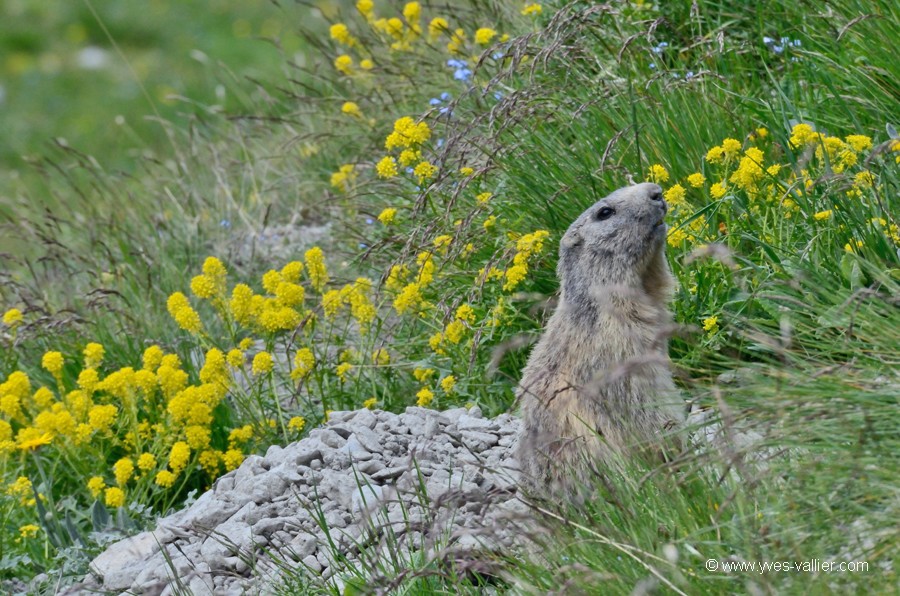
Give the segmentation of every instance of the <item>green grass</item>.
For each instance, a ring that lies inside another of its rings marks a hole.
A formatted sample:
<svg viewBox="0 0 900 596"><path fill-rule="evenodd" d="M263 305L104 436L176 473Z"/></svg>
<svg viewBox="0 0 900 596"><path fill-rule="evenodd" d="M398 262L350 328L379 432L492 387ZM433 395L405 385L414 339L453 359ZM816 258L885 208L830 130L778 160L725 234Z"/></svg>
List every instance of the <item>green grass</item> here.
<svg viewBox="0 0 900 596"><path fill-rule="evenodd" d="M104 167L134 170L134 163L148 155L168 154L173 149L159 119L182 122L211 110L240 111L253 91L248 78L272 81L280 75L282 60L276 48L260 39L278 39L289 55L301 49L299 38L286 28L280 12L268 2L244 2L218 1L202 5L161 0L152 2L42 2L22 1L6 3L0 33L5 99L0 125L5 132L0 147L0 162L8 172L28 176L22 157L45 154L54 138L64 138L68 145L96 158ZM91 47L103 53L95 69L87 67Z"/></svg>
<svg viewBox="0 0 900 596"><path fill-rule="evenodd" d="M554 246L575 216L611 190L648 177L654 164L665 166L672 207L669 257L680 286L672 306L681 328L672 339L671 357L685 396L731 432L752 428L761 444L696 449L666 467L610 473L586 511L541 506L547 530L531 537L541 548L489 558L501 591L538 594L560 587L621 593L652 589L690 593L891 591L896 587L897 539L898 362L898 169L892 129L898 74L890 46L900 14L894 3L841 0L821 9L804 4L708 2L607 7L573 3L526 18L515 5L475 2L450 14L424 7L424 34L408 52L388 49L394 38L371 29L350 5L334 13L361 42L350 50L329 39L321 20L296 33L304 55L275 54L261 42L241 57L235 46L207 52L236 70L246 65L285 75L260 85L232 77L225 110L194 109L188 122L171 113L153 153L125 174L103 136L88 134L84 142L110 150L109 161L62 148L41 159L27 187L0 199L0 218L11 233L0 303L23 310L25 322L5 336L0 375L27 370L34 386L59 384L39 363L47 349L65 354L60 404L75 387L85 343L97 340L107 348L102 375L130 366L139 369L142 350L154 343L179 356L192 386L212 378L202 363L252 337L235 382L213 408L209 450L251 452L303 436L289 420L303 416L306 432L334 409L359 408L368 398L394 411L419 401L440 408L473 402L492 415L512 408L515 383L556 287ZM97 393L95 402L134 405L86 451L54 442L29 455L13 447L2 463L4 483L26 474L49 499L38 536L16 542L19 526L36 522L35 507L4 496L4 565L24 564L18 578L54 567L53 554L63 549L75 574L85 561L71 545L104 517L84 483L95 474L113 486L112 465L122 457L154 452L162 470L173 442L187 439L186 425L160 390L123 399L112 388ZM322 241L331 281L320 289L306 271L296 320L280 331L264 331L257 315L244 319L228 303L233 285L246 282L259 297L279 294L261 275L284 266L261 251L248 257L246 236L291 221L332 224L333 234ZM153 485L151 474L126 482L129 507L117 509L117 525L143 524L225 470L203 471L197 449L172 490ZM388 154L384 141L400 117L424 118L431 134L413 147L439 169L425 180L404 172L383 180L374 166ZM190 299L205 327L199 334L180 330L165 309L171 292L188 293L208 254L221 258L228 270L227 286L213 300ZM869 561L869 573L709 573L702 566L710 558L748 561L844 558ZM472 580L439 561L416 557L398 589L410 593L478 591ZM440 14L467 31L474 85L455 80L444 37L428 42L427 21ZM131 19L108 16L108 28L119 45L140 45ZM163 425L157 439L138 450L128 436L142 419ZM194 106L212 103L182 52L173 68L194 84ZM260 350L287 356L288 364L257 375L250 364ZM471 43L478 27L491 27L512 38L491 50ZM5 416L14 432L37 424L38 408L24 395L22 416ZM825 146L851 134L870 137L873 147L828 153ZM290 377L293 355L310 348L317 364L303 379ZM397 307L397 298L418 279L419 314ZM741 149L719 164L705 156L730 137ZM790 142L800 121L826 136L811 143ZM243 9L225 13L209 40L224 39ZM339 75L332 60L349 50L357 74ZM389 553L369 553L368 568L396 570ZM330 176L346 163L355 166L349 185L332 185ZM347 569L347 578L364 590L382 581ZM248 443L230 441L229 432L248 423L253 431ZM408 279L392 285L388 273L397 264L411 270ZM295 588L330 590L298 572ZM333 316L322 306L343 290L342 308ZM175 31L163 27L161 44L178 49ZM387 207L398 209L390 226L375 219ZM361 118L341 113L345 101L357 102ZM358 72L359 60L369 56L376 66L369 74ZM379 15L397 15L403 6L378 6ZM686 179L698 171L707 179L696 189ZM508 273L524 259L521 281ZM373 281L370 290L353 281L362 275ZM62 531L67 514L78 532ZM758 146L762 170L749 157ZM430 105L446 91L452 99Z"/></svg>

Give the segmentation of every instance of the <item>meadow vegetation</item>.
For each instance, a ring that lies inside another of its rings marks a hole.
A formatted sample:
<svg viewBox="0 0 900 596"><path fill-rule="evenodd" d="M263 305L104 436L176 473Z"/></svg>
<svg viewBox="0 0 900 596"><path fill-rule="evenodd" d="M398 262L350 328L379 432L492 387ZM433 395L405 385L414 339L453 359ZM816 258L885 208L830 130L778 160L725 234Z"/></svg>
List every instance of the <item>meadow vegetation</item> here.
<svg viewBox="0 0 900 596"><path fill-rule="evenodd" d="M41 182L2 197L1 213L17 247L4 256L0 369L1 574L20 579L45 571L73 578L102 543L184 503L251 454L304 436L336 409L477 406L490 415L510 410L518 374L552 304L556 244L573 217L615 188L643 179L661 183L670 207L668 253L678 284L671 354L686 399L731 433L752 429L760 444L695 450L666 466L607 475L587 513L539 504L551 531L528 537L541 544L540 554L492 554L489 570L497 589L541 593L565 585L575 592L602 585L613 594L658 587L676 592L889 590L896 585L898 496L897 490L900 239L898 198L900 141L893 124L900 75L892 54L900 11L894 2L839 0L819 6L791 2L593 3L472 2L459 7L362 1L304 13L303 58L284 52L283 78L267 85L245 80L247 101L227 117L218 109L183 124L165 124L171 153L141 160L132 173L113 172L83 153L66 149L38 167ZM706 559L793 561L832 558L869 561L868 573L729 573L704 569ZM447 561L416 559L397 571L405 591L478 591L482 576L457 572ZM254 245L269 227L328 223L331 231L316 246L297 244L294 256L277 263ZM293 589L330 590L298 569ZM369 578L346 571L354 584L366 590Z"/></svg>

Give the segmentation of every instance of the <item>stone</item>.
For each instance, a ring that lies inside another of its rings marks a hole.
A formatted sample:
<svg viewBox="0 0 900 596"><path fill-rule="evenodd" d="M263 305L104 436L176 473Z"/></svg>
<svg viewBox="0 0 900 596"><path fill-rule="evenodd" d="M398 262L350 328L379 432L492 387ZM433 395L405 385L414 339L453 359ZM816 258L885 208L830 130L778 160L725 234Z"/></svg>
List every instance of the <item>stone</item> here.
<svg viewBox="0 0 900 596"><path fill-rule="evenodd" d="M129 588L143 569L143 562L160 550L160 546L156 536L153 532L143 532L119 542L116 549L108 549L93 560L90 565L92 571L102 577L104 587L109 590L125 590Z"/></svg>
<svg viewBox="0 0 900 596"><path fill-rule="evenodd" d="M302 560L302 564L306 567L311 571L318 573L322 571L322 566L315 555L309 555Z"/></svg>
<svg viewBox="0 0 900 596"><path fill-rule="evenodd" d="M400 466L396 467L387 468L375 473L371 476L373 481L380 482L396 478L403 474L408 468L407 466Z"/></svg>
<svg viewBox="0 0 900 596"><path fill-rule="evenodd" d="M157 528L108 547L92 564L92 571L103 579L102 584L87 578L82 586L95 586L96 590L150 594L191 592L199 594L272 593L280 572L275 561L289 561L308 568L315 588L328 576L332 588L354 573L363 549L372 556L371 549L384 548L389 535L398 540L405 557L418 557L418 549L430 549L455 535L453 550L474 548L475 538L490 533L489 545L514 544L518 535L502 517L521 503L514 498L518 466L512 455L520 423L507 414L485 420L478 408L458 408L443 412L411 407L401 415L378 410L333 412L329 421L296 443L268 448L265 457L249 456L237 470L221 477L190 506L158 521ZM166 562L160 544L172 562Z"/></svg>
<svg viewBox="0 0 900 596"><path fill-rule="evenodd" d="M346 452L350 457L351 461L366 461L373 458L373 454L361 444L355 433L348 438L348 439L342 450Z"/></svg>

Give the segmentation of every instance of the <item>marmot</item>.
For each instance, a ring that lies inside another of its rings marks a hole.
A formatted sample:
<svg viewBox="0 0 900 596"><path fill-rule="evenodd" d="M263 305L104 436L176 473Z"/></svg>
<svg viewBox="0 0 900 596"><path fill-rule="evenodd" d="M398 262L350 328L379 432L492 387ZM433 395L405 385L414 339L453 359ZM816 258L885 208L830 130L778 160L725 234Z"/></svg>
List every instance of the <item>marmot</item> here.
<svg viewBox="0 0 900 596"><path fill-rule="evenodd" d="M522 406L523 426L516 450L526 488L569 494L588 480L591 458L611 459L611 455L628 453L630 446L660 444L660 434L684 421L684 406L678 397L668 368L667 333L671 318L667 305L674 282L665 258L667 227L664 222L667 207L658 184L643 183L617 190L582 213L562 236L557 273L561 283L560 301L526 364L516 395Z"/></svg>

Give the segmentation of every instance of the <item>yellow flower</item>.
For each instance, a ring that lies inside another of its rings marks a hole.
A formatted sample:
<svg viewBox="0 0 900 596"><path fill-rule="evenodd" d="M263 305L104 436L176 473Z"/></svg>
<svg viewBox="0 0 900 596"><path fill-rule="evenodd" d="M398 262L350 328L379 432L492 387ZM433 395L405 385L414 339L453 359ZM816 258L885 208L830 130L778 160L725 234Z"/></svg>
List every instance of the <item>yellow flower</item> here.
<svg viewBox="0 0 900 596"><path fill-rule="evenodd" d="M439 169L428 161L423 161L415 167L413 174L417 177L419 185L424 184L424 181L433 177Z"/></svg>
<svg viewBox="0 0 900 596"><path fill-rule="evenodd" d="M41 433L36 429L27 427L20 430L17 434L17 448L23 451L35 449L43 445L50 444L53 437L52 433L47 432Z"/></svg>
<svg viewBox="0 0 900 596"><path fill-rule="evenodd" d="M235 445L247 442L253 437L253 427L249 424L232 430L229 435L228 441L230 446L234 447Z"/></svg>
<svg viewBox="0 0 900 596"><path fill-rule="evenodd" d="M832 210L824 210L814 214L814 219L818 221L826 220L831 218L833 213Z"/></svg>
<svg viewBox="0 0 900 596"><path fill-rule="evenodd" d="M124 506L125 502L125 495L124 491L117 487L113 487L105 489L105 504L109 507L114 507L116 508Z"/></svg>
<svg viewBox="0 0 900 596"><path fill-rule="evenodd" d="M140 470L146 472L156 467L157 463L156 458L153 454L149 453L143 453L138 457L137 466Z"/></svg>
<svg viewBox="0 0 900 596"><path fill-rule="evenodd" d="M373 17L374 4L373 0L357 0L356 7L362 16L369 20Z"/></svg>
<svg viewBox="0 0 900 596"><path fill-rule="evenodd" d="M443 335L450 342L454 344L458 344L464 335L466 330L465 324L459 320L454 320L446 325Z"/></svg>
<svg viewBox="0 0 900 596"><path fill-rule="evenodd" d="M741 142L732 138L725 138L723 141L721 146L726 160L730 160L736 157L741 152L742 146Z"/></svg>
<svg viewBox="0 0 900 596"><path fill-rule="evenodd" d="M851 253L855 252L860 249L864 246L864 242L860 240L856 239L852 239L849 243L845 244L844 249L846 252Z"/></svg>
<svg viewBox="0 0 900 596"><path fill-rule="evenodd" d="M223 459L227 471L231 471L238 468L244 459L244 455L238 450L230 449L224 454Z"/></svg>
<svg viewBox="0 0 900 596"><path fill-rule="evenodd" d="M872 148L872 138L865 135L850 135L844 138L850 146L857 152L864 151Z"/></svg>
<svg viewBox="0 0 900 596"><path fill-rule="evenodd" d="M444 392L448 394L452 392L454 388L456 383L456 379L453 375L449 375L440 381L440 385Z"/></svg>
<svg viewBox="0 0 900 596"><path fill-rule="evenodd" d="M341 109L342 113L355 117L362 118L362 113L358 105L354 102L347 101L343 104Z"/></svg>
<svg viewBox="0 0 900 596"><path fill-rule="evenodd" d="M433 41L437 39L442 34L445 32L449 32L449 24L447 20L441 17L436 17L429 22L428 29L429 38Z"/></svg>
<svg viewBox="0 0 900 596"><path fill-rule="evenodd" d="M799 147L817 141L818 136L810 125L805 123L799 123L792 128L790 143L792 147Z"/></svg>
<svg viewBox="0 0 900 596"><path fill-rule="evenodd" d="M351 57L345 54L339 56L335 58L334 63L334 67L340 72L346 75L353 75L353 61Z"/></svg>
<svg viewBox="0 0 900 596"><path fill-rule="evenodd" d="M191 333L197 333L203 328L198 314L190 305L186 296L179 292L175 292L167 299L167 307L168 311L180 328Z"/></svg>
<svg viewBox="0 0 900 596"><path fill-rule="evenodd" d="M756 129L755 134L759 139L765 138L768 136L769 132L765 127L761 127Z"/></svg>
<svg viewBox="0 0 900 596"><path fill-rule="evenodd" d="M202 268L203 273L215 283L217 287L221 287L224 288L225 279L227 275L227 271L222 262L218 258L209 256L205 259Z"/></svg>
<svg viewBox="0 0 900 596"><path fill-rule="evenodd" d="M711 316L703 320L703 329L710 333L714 333L718 328L718 316Z"/></svg>
<svg viewBox="0 0 900 596"><path fill-rule="evenodd" d="M524 280L528 272L527 265L523 264L518 264L506 270L505 275L506 280L503 287L504 291L512 291L520 282Z"/></svg>
<svg viewBox="0 0 900 596"><path fill-rule="evenodd" d="M131 478L133 476L135 467L131 459L127 457L123 457L116 462L113 467L113 470L116 481L119 486L124 486Z"/></svg>
<svg viewBox="0 0 900 596"><path fill-rule="evenodd" d="M396 208L385 208L380 213L377 218L382 224L386 226L391 224L394 222L397 212Z"/></svg>
<svg viewBox="0 0 900 596"><path fill-rule="evenodd" d="M705 158L709 163L718 164L722 162L725 156L724 149L720 146L715 146L708 151Z"/></svg>
<svg viewBox="0 0 900 596"><path fill-rule="evenodd" d="M345 164L340 167L338 171L333 173L330 178L330 183L332 187L345 192L349 191L358 176L355 172L355 166L352 164Z"/></svg>
<svg viewBox="0 0 900 596"><path fill-rule="evenodd" d="M706 179L703 174L698 172L690 175L686 178L689 185L695 188L699 188L703 186L706 181Z"/></svg>
<svg viewBox="0 0 900 596"><path fill-rule="evenodd" d="M424 383L432 377L436 372L434 369L426 368L417 368L413 370L413 375L416 380L421 383Z"/></svg>
<svg viewBox="0 0 900 596"><path fill-rule="evenodd" d="M745 153L738 166L729 179L729 181L751 193L757 191L757 183L763 178L764 174L762 166L764 157L762 151L755 147L749 147Z"/></svg>
<svg viewBox="0 0 900 596"><path fill-rule="evenodd" d="M484 192L479 194L475 197L477 202L481 204L486 204L494 195L490 192Z"/></svg>
<svg viewBox="0 0 900 596"><path fill-rule="evenodd" d="M176 480L176 475L168 470L162 470L156 474L154 481L158 486L165 488L169 488L173 486Z"/></svg>
<svg viewBox="0 0 900 596"><path fill-rule="evenodd" d="M401 166L407 167L418 161L422 161L422 155L421 151L413 149L407 149L403 150L400 154L398 160Z"/></svg>
<svg viewBox="0 0 900 596"><path fill-rule="evenodd" d="M100 382L99 375L95 369L91 368L86 368L80 372L76 383L80 388L89 393L92 393ZM42 394L42 400L44 397Z"/></svg>
<svg viewBox="0 0 900 596"><path fill-rule="evenodd" d="M433 400L434 396L433 392L429 388L423 387L416 393L417 399L417 406L422 407L428 407Z"/></svg>
<svg viewBox="0 0 900 596"><path fill-rule="evenodd" d="M408 311L413 311L417 312L422 308L424 301L420 291L420 285L417 283L411 283L404 287L395 299L393 303L394 308L398 315L401 315Z"/></svg>
<svg viewBox="0 0 900 596"><path fill-rule="evenodd" d="M47 351L42 358L42 367L55 376L60 376L64 363L63 355L57 351Z"/></svg>
<svg viewBox="0 0 900 596"><path fill-rule="evenodd" d="M430 137L431 131L427 123L423 122L416 123L411 117L406 116L395 120L393 132L386 139L385 144L385 148L390 151L396 148L404 148L416 146L427 141Z"/></svg>
<svg viewBox="0 0 900 596"><path fill-rule="evenodd" d="M273 360L271 355L267 352L260 352L254 356L251 369L254 375L259 375L271 372L273 368Z"/></svg>
<svg viewBox="0 0 900 596"><path fill-rule="evenodd" d="M216 287L213 281L205 275L199 275L194 277L193 277L190 283L191 292L200 299L210 299L216 296Z"/></svg>
<svg viewBox="0 0 900 596"><path fill-rule="evenodd" d="M295 354L293 363L295 368L291 371L291 378L296 381L304 378L311 372L315 365L315 358L313 352L308 348L301 348Z"/></svg>
<svg viewBox="0 0 900 596"><path fill-rule="evenodd" d="M305 252L304 258L306 262L307 274L310 280L311 285L317 292L321 292L324 287L328 282L329 278L325 265L323 251L318 247L314 247Z"/></svg>
<svg viewBox="0 0 900 596"><path fill-rule="evenodd" d="M451 35L450 41L447 45L447 51L452 54L462 54L465 44L466 36L465 31L461 28L457 28Z"/></svg>
<svg viewBox="0 0 900 596"><path fill-rule="evenodd" d="M168 460L168 465L176 474L184 470L188 463L191 453L191 449L187 443L182 441L178 441L171 448Z"/></svg>
<svg viewBox="0 0 900 596"><path fill-rule="evenodd" d="M302 431L306 423L305 419L301 416L295 416L290 419L288 423L288 427L298 432Z"/></svg>
<svg viewBox="0 0 900 596"><path fill-rule="evenodd" d="M390 362L390 354L386 348L377 348L373 353L372 358L373 364L380 366L387 366Z"/></svg>
<svg viewBox="0 0 900 596"><path fill-rule="evenodd" d="M373 69L374 67L374 62L370 59L364 59L360 61L360 68L367 71Z"/></svg>
<svg viewBox="0 0 900 596"><path fill-rule="evenodd" d="M521 14L525 16L535 16L541 14L542 10L542 6L537 3L530 3L525 5L521 11Z"/></svg>
<svg viewBox="0 0 900 596"><path fill-rule="evenodd" d="M863 170L854 175L854 186L861 188L871 188L874 184L875 180L873 174L869 171Z"/></svg>
<svg viewBox="0 0 900 596"><path fill-rule="evenodd" d="M470 167L462 167L459 171L461 175L465 177L469 177L473 175L474 173L474 169Z"/></svg>
<svg viewBox="0 0 900 596"><path fill-rule="evenodd" d="M398 172L396 159L391 156L386 156L376 164L376 172L379 178L388 179L397 176Z"/></svg>
<svg viewBox="0 0 900 596"><path fill-rule="evenodd" d="M21 414L21 400L17 394L10 393L0 396L0 412L1 412L10 418L18 418Z"/></svg>
<svg viewBox="0 0 900 596"><path fill-rule="evenodd" d="M367 409L374 409L377 404L377 398L373 397L368 399L363 402L363 407Z"/></svg>
<svg viewBox="0 0 900 596"><path fill-rule="evenodd" d="M412 24L420 20L421 14L421 5L417 2L409 2L404 6L403 10L403 14L408 23Z"/></svg>
<svg viewBox="0 0 900 596"><path fill-rule="evenodd" d="M449 247L453 239L452 235L440 235L433 240L433 244L435 248L437 253L442 255L446 255Z"/></svg>
<svg viewBox="0 0 900 596"><path fill-rule="evenodd" d="M467 304L463 304L457 308L455 314L455 318L462 321L472 324L475 322L475 314L473 308Z"/></svg>
<svg viewBox="0 0 900 596"><path fill-rule="evenodd" d="M491 231L494 227L496 223L497 217L493 215L488 216L482 225L485 231Z"/></svg>
<svg viewBox="0 0 900 596"><path fill-rule="evenodd" d="M686 192L683 186L679 184L675 184L664 192L664 197L668 204L672 206L676 206L685 205L685 194Z"/></svg>
<svg viewBox="0 0 900 596"><path fill-rule="evenodd" d="M477 44L484 45L488 45L491 41L497 34L496 30L489 28L480 28L476 30L474 38Z"/></svg>
<svg viewBox="0 0 900 596"><path fill-rule="evenodd" d="M161 364L164 354L161 348L156 345L151 345L143 351L142 359L143 369L155 372Z"/></svg>
<svg viewBox="0 0 900 596"><path fill-rule="evenodd" d="M714 183L710 188L710 193L713 198L717 199L721 199L726 193L726 187L724 182Z"/></svg>
<svg viewBox="0 0 900 596"><path fill-rule="evenodd" d="M226 362L233 368L241 368L244 363L244 355L242 351L238 349L233 349L228 352L226 358Z"/></svg>
<svg viewBox="0 0 900 596"><path fill-rule="evenodd" d="M102 477L98 476L93 476L88 480L87 486L93 498L97 498L103 491L106 487L105 482Z"/></svg>
<svg viewBox="0 0 900 596"><path fill-rule="evenodd" d="M19 529L20 539L26 539L34 537L40 529L39 526L32 524L27 524L20 527Z"/></svg>
<svg viewBox="0 0 900 596"><path fill-rule="evenodd" d="M441 331L435 333L429 337L429 346L431 350L440 355L445 355L446 353L442 346L444 337Z"/></svg>
<svg viewBox="0 0 900 596"><path fill-rule="evenodd" d="M357 44L357 40L351 35L346 25L342 23L336 23L330 27L330 34L331 38L344 45L351 47L355 46Z"/></svg>
<svg viewBox="0 0 900 596"><path fill-rule="evenodd" d="M84 366L87 368L97 368L102 363L105 353L104 347L101 344L92 342L87 344L83 350L84 362Z"/></svg>
<svg viewBox="0 0 900 596"><path fill-rule="evenodd" d="M655 164L650 167L648 173L648 180L652 182L659 183L665 182L669 180L669 174L665 167L660 164Z"/></svg>
<svg viewBox="0 0 900 596"><path fill-rule="evenodd" d="M13 497L18 497L21 499L28 499L33 493L32 482L26 476L19 476L17 480L7 485L6 494Z"/></svg>
<svg viewBox="0 0 900 596"><path fill-rule="evenodd" d="M336 374L342 382L346 382L346 376L349 371L353 368L353 364L347 362L339 364L336 368Z"/></svg>
<svg viewBox="0 0 900 596"><path fill-rule="evenodd" d="M23 316L20 310L15 308L11 308L5 312L2 319L4 324L9 327L13 328L19 325L23 320Z"/></svg>

